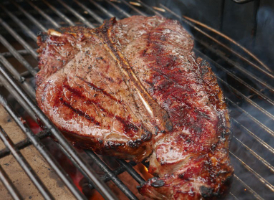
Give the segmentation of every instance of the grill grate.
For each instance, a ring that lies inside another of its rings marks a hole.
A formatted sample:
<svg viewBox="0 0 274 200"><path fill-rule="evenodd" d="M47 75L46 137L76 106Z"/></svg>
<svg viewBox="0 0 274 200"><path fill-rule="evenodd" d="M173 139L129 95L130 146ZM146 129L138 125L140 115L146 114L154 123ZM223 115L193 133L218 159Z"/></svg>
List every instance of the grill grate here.
<svg viewBox="0 0 274 200"><path fill-rule="evenodd" d="M137 199L136 195L117 177L120 173L126 172L140 184L145 180L133 169L134 163L118 160L119 167L113 169L106 165L104 161L89 149L85 151L86 155L103 170L104 175L99 177L94 170L81 154L69 143L34 103L35 91L32 85L33 77L38 70L37 65L36 40L36 32L45 31L49 28L58 28L63 26L84 25L91 28L96 27L109 17L120 19L136 14L147 16L154 15L165 16L179 20L190 29L194 36L196 42L195 53L209 61L225 94L230 113L232 130L233 134L231 144L230 155L232 163L235 168L234 182L227 199L271 199L274 194L274 144L273 140L274 132L274 75L265 65L244 49L240 48L238 44L226 37L222 37L215 31L190 19L184 18L174 12L162 4L152 7L141 1L134 2L122 0L116 1L80 1L76 0L67 2L60 0L53 2L43 1L7 1L0 4L0 41L2 45L0 49L0 81L6 89L2 87L0 92L2 96L12 95L16 100L33 119L38 118L45 126L44 130L35 135L19 118L21 117L10 104L6 103L6 97L1 97L1 102L6 110L27 136L25 140L13 144L9 138L9 132L6 133L4 129L0 128L0 135L6 147L0 150L0 160L11 153L15 156L22 167L29 175L45 199L52 199L51 192L42 183L20 153L22 149L30 145L35 146L40 153L55 171L71 192L78 199L86 199L60 165L43 144L43 139L52 136L57 140L60 148L82 174L90 183L90 189L95 188L106 199L117 199L113 193L104 182L112 180L129 199ZM21 199L20 193L14 185L5 171L0 165L0 175L1 181L14 199Z"/></svg>

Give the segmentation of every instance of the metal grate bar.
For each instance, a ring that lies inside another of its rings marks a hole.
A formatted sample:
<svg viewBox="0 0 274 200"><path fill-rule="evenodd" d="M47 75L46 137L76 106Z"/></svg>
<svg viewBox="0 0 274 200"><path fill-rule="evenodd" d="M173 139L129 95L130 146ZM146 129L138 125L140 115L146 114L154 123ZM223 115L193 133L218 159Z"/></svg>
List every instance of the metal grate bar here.
<svg viewBox="0 0 274 200"><path fill-rule="evenodd" d="M231 117L232 123L236 126L238 130L242 130L244 134L245 133L247 137L254 139L260 145L260 148L266 148L269 152L274 153L274 149L268 143L261 139L261 131L263 131L263 134L274 136L274 132L260 121L254 117L258 117L255 115L250 115L253 113L249 113L231 100L227 99L228 103L233 106L240 112L246 116L249 121L254 122L255 126L252 126L251 129L246 125L241 124L241 118L239 123L236 118ZM252 73L235 62L229 58L228 58L220 51L216 50L208 45L206 43L202 44L203 41L199 41L196 37L196 41L201 44L201 45L215 54L223 60L234 67L238 71L242 72L254 80L262 86L269 89L269 90L274 91L273 86L266 80L259 78L257 73L252 74ZM251 92L263 98L266 103L270 103L272 106L274 101L268 96L263 94L262 92L250 85L241 78L241 76L235 75L231 70L227 70L224 66L212 61L218 69L225 72L227 75L238 82ZM258 151L256 153L252 146L249 145L249 143L245 144L245 140L240 140L241 133L237 133L237 135L233 137L233 141L234 139L238 145L242 148L244 148L251 154L259 161L263 164L262 168L266 167L273 172L274 167L267 161L262 153ZM124 161L117 160L121 166L117 169L113 171L114 177L118 174L124 172L122 171L127 171L136 181L140 183L143 181L141 176L131 167L131 164ZM271 113L261 107L252 100L243 93L234 87L234 90L229 87L230 86L228 82L224 82L225 87L231 89L233 93L237 94L250 104L261 112L269 118L269 115L273 117L273 113ZM115 15L119 13L127 13L129 16L129 12L127 12L121 8L116 4L112 2L106 2L110 5L115 8L114 14L112 14L108 11L102 6L106 4L101 4L90 0L98 9L104 13L109 17L113 17ZM88 8L83 2L76 0L73 1L93 18L100 23L104 20L98 15L94 12L93 8ZM71 12L71 10L64 6L67 10L61 12L44 0L42 1L51 8L58 16L64 20L70 25L76 25L69 18L65 16L65 13ZM142 15L146 15L136 7L132 5L140 4L140 8L152 11L154 14L158 13L158 15L162 15L152 8L147 5L149 7L146 7L138 1L137 4L131 4L124 0L119 1L131 8L136 12ZM252 174L253 169L249 171L245 166L249 167L244 161L245 159L241 160L241 157L238 157L234 159L244 168L248 170L251 175L256 177L260 181L257 183L264 183L263 179L262 180L260 176L256 171ZM234 178L237 179L238 186L242 184L247 189L250 194L254 195L254 198L259 199L264 199L238 177L235 174ZM84 175L88 178L88 176L77 162L71 157L69 153L67 154L71 159ZM25 99L18 95L21 92L17 91L18 92L17 96L17 100L23 102L27 107L31 104L27 104ZM106 173L104 176L100 177L101 180L106 181L111 180L112 177ZM191 26L196 27L191 23L184 19L183 19L178 15L174 12L174 16L176 16L187 23L192 24ZM7 52L1 53L2 57L6 56L10 56L14 54ZM274 78L274 75L267 72L263 72L264 70L260 72L262 72L271 78ZM230 193L231 197L237 199L237 195L241 195L238 192L236 196L236 194L232 191L234 193ZM30 112L34 115L38 114L28 108ZM23 29L21 25L13 19L9 13L8 13L11 18ZM23 56L25 52L28 53L27 51L23 51L19 50L18 53L21 52ZM258 126L258 131L253 132L251 131ZM161 6L168 12L169 12L168 8L164 8L162 4ZM17 74L18 80L20 80L21 76ZM66 154L67 150L61 146ZM79 11L73 8L76 13L79 13ZM36 40L36 36L31 32L34 36L33 39ZM261 191L257 191L263 196L264 196ZM52 20L57 24L54 17ZM62 1L63 3L67 5L66 1ZM0 159L1 157L2 149L0 152ZM247 101L244 97L250 100L251 101ZM256 110L256 115L257 113L262 114ZM8 68L6 63L4 67ZM238 94L237 91L240 92L241 95ZM88 20L87 19L83 17L84 20ZM256 172L257 173L259 176L256 176ZM0 80L1 78L1 72L0 74ZM12 90L11 93L15 93ZM93 188L93 184L92 186L89 188ZM21 42L16 39L19 43ZM106 164L101 161L104 165ZM102 10L104 8L105 12ZM79 19L81 18L75 16ZM45 16L44 18L48 20ZM80 21L84 23L81 19ZM10 31L8 32L12 35ZM23 45L25 49L27 48ZM210 58L205 58L208 60ZM28 74L27 72L23 74ZM16 87L13 85L14 89ZM233 152L233 154L238 155ZM122 164L124 162L125 166ZM271 185L272 190L273 185ZM265 186L270 188L267 185ZM1 6L4 10L3 6ZM204 53L199 52L202 54ZM245 97L240 96L242 95ZM264 111L260 110L263 109ZM239 158L240 160L236 159ZM273 118L270 119L273 120ZM253 64L248 64L251 65ZM127 189L129 188L124 188Z"/></svg>
<svg viewBox="0 0 274 200"><path fill-rule="evenodd" d="M95 26L90 23L90 22L77 12L61 0L56 0L67 9L80 20L86 25L90 28L95 28Z"/></svg>
<svg viewBox="0 0 274 200"><path fill-rule="evenodd" d="M9 33L24 47L35 59L37 58L37 54L32 47L25 42L14 30L1 19L0 18L0 22L5 29L8 30Z"/></svg>
<svg viewBox="0 0 274 200"><path fill-rule="evenodd" d="M67 141L64 137L59 131L52 123L49 119L47 119L40 109L36 106L20 87L10 78L6 71L2 68L0 68L0 70L3 75L4 79L6 79L11 85L14 89L20 96L25 103L31 108L44 125L48 128L63 147L71 156L77 163L87 175L88 177L93 183L97 190L104 198L109 199L116 199L114 194L110 190L99 178L94 171L81 157L74 149L71 144L67 142Z"/></svg>
<svg viewBox="0 0 274 200"><path fill-rule="evenodd" d="M12 73L16 80L21 83L24 88L28 91L29 95L33 98L35 98L35 92L34 90L25 80L13 67L7 60L7 59L0 55L0 60L2 63L2 64L6 66L8 70Z"/></svg>
<svg viewBox="0 0 274 200"><path fill-rule="evenodd" d="M20 151L17 150L19 149L16 149L13 143L7 134L0 125L0 136L5 145L9 148L10 151L17 161L24 170L35 185L45 199L53 199L53 198L47 189L36 174L28 163L23 156Z"/></svg>
<svg viewBox="0 0 274 200"><path fill-rule="evenodd" d="M39 27L39 29L45 32L48 30L32 16L20 6L15 2L13 0L12 2L25 16L33 23L38 27Z"/></svg>
<svg viewBox="0 0 274 200"><path fill-rule="evenodd" d="M47 150L46 150L44 145L43 145L38 137L38 135L34 135L32 131L24 126L23 124L18 118L2 97L0 95L2 105L3 105L7 112L10 114L17 124L21 129L27 136L29 140L41 154L58 175L65 184L74 195L78 199L86 199L73 183L73 181L68 177L64 171L56 161ZM16 148L16 145L13 146Z"/></svg>
<svg viewBox="0 0 274 200"><path fill-rule="evenodd" d="M121 166L119 167L113 171L113 174L116 176L126 171L126 168L123 166ZM112 180L110 176L107 174L105 174L105 175L101 177L101 180L105 181L103 182L108 182L108 181ZM89 189L93 189L94 188L92 184L91 186L90 184Z"/></svg>
<svg viewBox="0 0 274 200"><path fill-rule="evenodd" d="M217 79L221 82L223 83L229 88L233 91L234 91L234 93L240 96L244 99L245 99L245 101L252 105L252 106L260 111L271 119L274 120L274 116L270 113L261 107L256 103L247 97L239 91L232 86L230 85L222 79L221 78L217 76Z"/></svg>
<svg viewBox="0 0 274 200"><path fill-rule="evenodd" d="M131 4L124 0L121 0L122 2L132 9L139 14L143 16L147 16L147 15L138 9L131 5ZM140 4L137 2L136 2L136 3Z"/></svg>
<svg viewBox="0 0 274 200"><path fill-rule="evenodd" d="M98 15L83 4L78 1L79 0L74 0L74 2L76 2L79 6L90 14L94 19L100 23L103 23L104 20Z"/></svg>
<svg viewBox="0 0 274 200"><path fill-rule="evenodd" d="M127 171L139 184L142 184L146 181L139 175L141 174L139 174L134 170L130 164L123 160L118 160L118 161Z"/></svg>
<svg viewBox="0 0 274 200"><path fill-rule="evenodd" d="M199 40L198 42L203 45L208 49L219 56L224 60L235 67L237 69L244 73L247 77L248 76L254 80L255 80L262 85L267 88L271 90L272 91L274 91L274 87L266 82L262 80L243 67L239 65L235 62L230 59L226 56L219 53L218 52L218 51L206 44L202 41ZM274 77L274 75L270 74L269 73L269 77L273 79Z"/></svg>
<svg viewBox="0 0 274 200"><path fill-rule="evenodd" d="M44 0L41 0L49 7L61 18L66 21L69 25L73 26L76 24L74 23L62 13L53 6L48 2Z"/></svg>
<svg viewBox="0 0 274 200"><path fill-rule="evenodd" d="M234 173L234 178L236 178L243 186L244 184L245 189L246 187L247 189L256 199L261 200L265 200L251 188L243 181L236 175Z"/></svg>
<svg viewBox="0 0 274 200"><path fill-rule="evenodd" d="M100 5L96 2L92 0L89 1L98 8L109 17L111 17L111 18L115 16L112 14ZM116 17L117 20L120 20L118 19L120 18Z"/></svg>
<svg viewBox="0 0 274 200"><path fill-rule="evenodd" d="M265 142L255 134L244 126L234 118L231 118L233 122L235 122L238 126L239 124L241 128L253 138L256 140L269 151L274 154L274 148L273 148L268 144Z"/></svg>
<svg viewBox="0 0 274 200"><path fill-rule="evenodd" d="M17 50L17 52L21 55L29 55L30 54L29 51L28 51L24 49L20 50ZM3 52L1 53L0 54L1 56L6 57L13 57L12 53L8 52ZM26 72L22 72L24 73L28 72L29 73L27 70Z"/></svg>
<svg viewBox="0 0 274 200"><path fill-rule="evenodd" d="M201 30L201 29L194 25L192 23L178 15L172 11L168 8L161 4L160 3L161 7L162 7L170 13L178 18L196 30L205 36L218 44L224 48L240 58L258 70L271 77L273 77L274 76L270 73L266 71L262 68L258 66L249 60L244 57L240 55L232 49L226 45L216 39L205 32ZM155 13L157 12L155 11L154 11ZM152 8L151 10L153 10Z"/></svg>
<svg viewBox="0 0 274 200"><path fill-rule="evenodd" d="M118 6L113 3L109 1L106 1L107 3L111 5L117 10L125 16L128 17L132 16Z"/></svg>
<svg viewBox="0 0 274 200"><path fill-rule="evenodd" d="M0 37L0 41L13 55L20 63L22 63L23 66L34 76L35 76L36 72L30 64L15 50L7 41L1 34Z"/></svg>
<svg viewBox="0 0 274 200"><path fill-rule="evenodd" d="M57 23L49 16L39 8L30 1L28 0L26 1L36 10L46 19L52 23L55 28L60 28L60 25Z"/></svg>
<svg viewBox="0 0 274 200"><path fill-rule="evenodd" d="M216 62L212 60L212 59L205 55L203 57L208 61L209 61L214 64L214 66L218 67L220 69L225 72L225 73L231 77L236 80L247 88L251 91L252 91L274 106L274 101L259 91L255 89L255 88L248 84L236 75L232 73L224 67L220 65ZM200 54L202 54L202 52L197 49L194 50Z"/></svg>
<svg viewBox="0 0 274 200"><path fill-rule="evenodd" d="M0 7L14 20L12 21L15 21L18 26L21 27L22 30L27 32L29 37L31 37L35 42L37 38L36 36L27 26L23 24L23 22L18 19L14 14L9 11L3 6L0 3Z"/></svg>
<svg viewBox="0 0 274 200"><path fill-rule="evenodd" d="M238 105L228 98L227 97L228 102L232 104L240 111L246 115L248 117L259 126L262 128L272 136L274 136L274 131L270 129L254 117L242 108L238 106Z"/></svg>
<svg viewBox="0 0 274 200"><path fill-rule="evenodd" d="M151 11L158 16L163 17L165 17L163 15L156 11L152 8L146 4L140 1L138 1L139 3L147 9Z"/></svg>
<svg viewBox="0 0 274 200"><path fill-rule="evenodd" d="M101 159L99 159L97 155L93 152L89 150L85 150L85 151L92 159L96 161L96 164L98 164L100 168L104 171L119 188L129 199L137 199L137 197L124 185L122 181L118 179L115 175L110 169L107 165L105 165Z"/></svg>
<svg viewBox="0 0 274 200"><path fill-rule="evenodd" d="M233 135L233 138L239 143L240 143L241 146L246 147L244 148L248 151L255 157L260 161L268 168L273 172L274 172L274 167L268 162L260 156L254 151L246 145L239 139Z"/></svg>
<svg viewBox="0 0 274 200"><path fill-rule="evenodd" d="M10 94L16 98L20 104L31 117L32 119L36 120L36 116L35 115L32 111L30 107L23 101L22 100L18 93L17 94L5 78L0 74L0 83L4 85L6 89L10 92ZM3 67L0 62L0 70Z"/></svg>
<svg viewBox="0 0 274 200"><path fill-rule="evenodd" d="M12 197L14 198L12 199L18 200L23 199L20 194L17 190L15 186L14 186L12 182L9 178L5 171L3 169L1 165L0 166L0 179L9 192Z"/></svg>
<svg viewBox="0 0 274 200"><path fill-rule="evenodd" d="M20 150L32 144L29 138L27 138L15 144L15 148L19 150ZM49 136L50 134L48 130L43 130L36 134L36 137L40 138L38 139L43 139ZM0 151L0 159L10 154L10 152L8 148L7 147L1 150ZM4 98L2 97L0 97L0 98Z"/></svg>
<svg viewBox="0 0 274 200"><path fill-rule="evenodd" d="M243 166L252 174L261 182L266 186L273 192L274 192L274 186L271 184L259 174L249 166L237 156L233 153L230 150L230 154L238 160L242 165Z"/></svg>
<svg viewBox="0 0 274 200"><path fill-rule="evenodd" d="M229 191L229 195L231 195L234 199L238 200L238 199L235 195L230 192Z"/></svg>

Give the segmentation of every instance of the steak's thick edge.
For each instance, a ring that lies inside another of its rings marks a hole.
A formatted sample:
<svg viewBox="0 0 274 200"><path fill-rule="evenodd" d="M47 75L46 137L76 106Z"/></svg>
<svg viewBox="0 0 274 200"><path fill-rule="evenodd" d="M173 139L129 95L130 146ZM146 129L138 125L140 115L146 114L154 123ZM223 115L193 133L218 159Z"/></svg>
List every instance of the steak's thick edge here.
<svg viewBox="0 0 274 200"><path fill-rule="evenodd" d="M116 22L114 18L106 21L100 28L94 29L75 27L64 28L59 31L49 30L47 34L38 37L39 51L39 65L40 71L37 75L37 89L36 96L39 107L74 144L82 148L90 148L99 153L117 156L121 158L139 161L149 156L150 166L148 171L157 177L150 180L138 190L143 194L156 199L166 198L171 199L214 199L225 193L230 182L233 172L228 155L230 128L228 114L221 89L218 85L215 76L206 62L196 57L192 51L193 45L193 40L189 33L176 21L158 17L150 17L134 16Z"/></svg>

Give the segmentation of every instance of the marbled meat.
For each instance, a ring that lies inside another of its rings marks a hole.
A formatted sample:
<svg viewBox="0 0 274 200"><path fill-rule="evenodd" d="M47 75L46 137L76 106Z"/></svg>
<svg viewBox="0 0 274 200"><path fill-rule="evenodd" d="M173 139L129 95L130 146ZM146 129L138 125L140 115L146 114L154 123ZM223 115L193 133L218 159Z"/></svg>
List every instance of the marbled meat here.
<svg viewBox="0 0 274 200"><path fill-rule="evenodd" d="M220 197L226 192L231 180L233 173L229 158L229 149L230 127L228 113L222 92L212 71L207 63L200 58L196 58L192 50L194 45L193 37L176 21L154 16L154 17L135 16L118 21L113 18L106 21L101 27L94 29L79 27L70 27L57 30L51 29L38 37L39 66L40 70L36 77L37 90L36 95L37 103L42 110L73 144L81 148L90 148L98 153L116 156L120 158L139 162L146 159L150 162L149 170L155 177L140 186L139 190L141 194L156 199L216 199Z"/></svg>

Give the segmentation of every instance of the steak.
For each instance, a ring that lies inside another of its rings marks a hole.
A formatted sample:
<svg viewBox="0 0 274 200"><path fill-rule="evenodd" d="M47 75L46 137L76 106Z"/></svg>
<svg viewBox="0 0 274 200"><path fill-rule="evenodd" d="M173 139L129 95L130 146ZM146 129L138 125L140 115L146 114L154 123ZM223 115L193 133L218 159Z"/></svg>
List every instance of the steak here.
<svg viewBox="0 0 274 200"><path fill-rule="evenodd" d="M223 95L215 77L208 64L200 58L196 58L192 50L194 45L193 37L176 21L158 17L134 16L118 21L113 18L106 21L101 27L94 29L79 27L72 27L62 28L57 31L51 29L38 37L39 69L36 78L37 87L36 94L37 103L42 110L76 147L92 149L100 154L105 154L139 162L146 159L150 162L149 170L155 177L149 180L139 188L140 193L155 199L211 199L218 198L226 192L234 172L229 160L229 118Z"/></svg>

